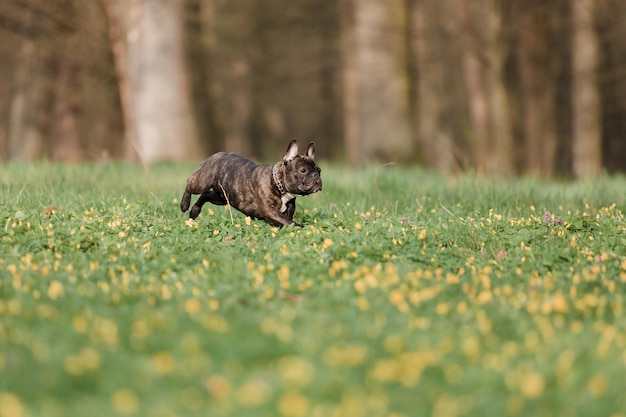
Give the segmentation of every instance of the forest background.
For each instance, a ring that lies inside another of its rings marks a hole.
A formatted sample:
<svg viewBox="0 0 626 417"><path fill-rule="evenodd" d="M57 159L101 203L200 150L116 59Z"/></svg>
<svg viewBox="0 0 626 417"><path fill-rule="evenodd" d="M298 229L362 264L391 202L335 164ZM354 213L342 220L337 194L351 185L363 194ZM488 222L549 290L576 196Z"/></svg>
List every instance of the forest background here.
<svg viewBox="0 0 626 417"><path fill-rule="evenodd" d="M261 159L275 160L290 139L316 140L320 158L358 164L370 161L416 163L445 172L472 170L482 175L521 175L582 177L626 170L626 3L621 0L201 0L25 0L0 2L0 159L81 161L132 160L148 163L163 160L199 160L217 150L230 150Z"/></svg>

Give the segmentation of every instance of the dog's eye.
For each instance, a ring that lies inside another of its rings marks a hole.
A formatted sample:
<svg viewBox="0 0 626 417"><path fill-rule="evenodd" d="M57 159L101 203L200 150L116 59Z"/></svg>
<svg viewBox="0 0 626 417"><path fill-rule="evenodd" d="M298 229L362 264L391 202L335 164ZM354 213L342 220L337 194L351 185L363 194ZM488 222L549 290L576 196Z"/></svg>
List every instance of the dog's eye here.
<svg viewBox="0 0 626 417"><path fill-rule="evenodd" d="M307 169L305 167L301 167L303 168L300 168L299 172L303 174L307 173Z"/></svg>

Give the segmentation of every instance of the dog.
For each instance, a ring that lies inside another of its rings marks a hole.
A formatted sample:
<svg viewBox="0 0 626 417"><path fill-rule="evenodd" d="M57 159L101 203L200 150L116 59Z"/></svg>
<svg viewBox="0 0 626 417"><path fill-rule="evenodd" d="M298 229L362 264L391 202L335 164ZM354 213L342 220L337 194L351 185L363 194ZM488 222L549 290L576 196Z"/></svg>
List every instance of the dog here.
<svg viewBox="0 0 626 417"><path fill-rule="evenodd" d="M299 227L304 227L293 220L296 196L305 196L322 190L321 170L315 161L315 143L311 141L304 155L299 155L297 141L291 140L281 161L273 165L258 165L252 161L238 154L229 152L218 152L202 162L188 178L180 206L183 213L189 209L192 193L201 195L192 207L189 215L191 219L197 218L206 202L218 205L229 205L251 218L259 219L280 227L292 224Z"/></svg>

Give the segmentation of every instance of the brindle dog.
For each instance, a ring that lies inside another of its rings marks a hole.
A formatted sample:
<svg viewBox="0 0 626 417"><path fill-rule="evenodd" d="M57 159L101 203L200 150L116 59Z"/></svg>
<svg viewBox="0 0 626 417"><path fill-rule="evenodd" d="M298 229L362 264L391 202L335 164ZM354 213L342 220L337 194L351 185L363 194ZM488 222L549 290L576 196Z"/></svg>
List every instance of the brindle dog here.
<svg viewBox="0 0 626 417"><path fill-rule="evenodd" d="M200 164L188 179L180 206L183 213L189 208L192 194L201 194L191 209L190 218L195 219L200 213L203 205L208 202L218 205L229 205L252 218L264 220L276 226L283 226L291 224L302 227L302 225L293 221L296 195L302 197L322 190L321 171L314 159L315 143L311 141L304 155L298 155L298 146L295 140L289 144L281 162L271 165L258 165L243 156L234 153L220 152L211 156Z"/></svg>

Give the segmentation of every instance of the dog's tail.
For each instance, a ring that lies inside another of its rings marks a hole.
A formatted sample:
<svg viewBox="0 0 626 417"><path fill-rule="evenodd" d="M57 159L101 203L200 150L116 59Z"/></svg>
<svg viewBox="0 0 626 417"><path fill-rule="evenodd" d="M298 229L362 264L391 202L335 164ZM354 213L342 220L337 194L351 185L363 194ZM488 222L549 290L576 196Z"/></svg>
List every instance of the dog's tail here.
<svg viewBox="0 0 626 417"><path fill-rule="evenodd" d="M181 199L180 207L182 212L186 212L189 208L191 199L191 192L190 192L188 187L186 187L185 191Z"/></svg>

